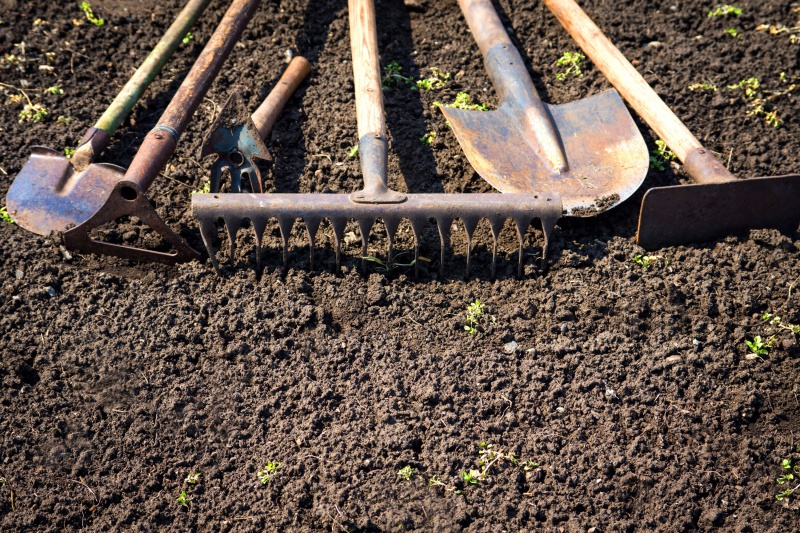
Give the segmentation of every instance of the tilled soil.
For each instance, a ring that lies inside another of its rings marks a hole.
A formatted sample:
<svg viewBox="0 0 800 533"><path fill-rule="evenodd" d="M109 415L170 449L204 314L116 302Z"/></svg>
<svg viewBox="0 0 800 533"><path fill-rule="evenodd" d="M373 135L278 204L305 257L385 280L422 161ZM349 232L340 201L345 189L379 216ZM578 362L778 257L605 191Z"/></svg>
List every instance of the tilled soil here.
<svg viewBox="0 0 800 533"><path fill-rule="evenodd" d="M313 273L300 224L293 233L288 273L282 272L278 226L267 229L264 275L256 277L252 238L243 231L236 261L217 277L207 260L172 268L76 254L68 258L55 237L42 238L0 223L0 347L0 528L4 531L124 530L182 530L689 531L799 531L797 499L774 497L793 483L777 485L782 459L799 460L798 344L789 324L800 323L798 235L765 230L702 245L662 249L647 269L632 260L644 252L633 243L641 193L596 219L561 220L545 267L537 263L542 235L529 233L524 279L515 279L516 238L510 226L503 235L497 281L490 280L491 239L487 224L477 234L472 277L463 282L465 232L455 229L441 278L435 228L423 237L422 254L435 259L415 278L407 266L360 275L360 239L348 238L342 275L334 275L330 231L318 244ZM710 1L582 0L583 6L697 136L741 177L794 173L800 162L800 119L791 87L797 81L800 51L789 34L755 30L760 23L798 27L798 6L786 1L740 2L742 16L708 17ZM289 48L311 59L314 71L287 106L267 143L276 162L268 177L270 191L355 191L360 179L358 161L346 153L357 141L346 1L329 1L264 2L184 136L174 159L149 193L162 217L194 246L202 247L188 194L206 180L209 162L197 160L203 135L233 88L254 109L280 75ZM0 193L5 193L35 144L73 148L172 20L182 2L94 1L104 27L89 25L74 3L3 0L0 72ZM444 89L427 93L397 83L385 90L392 186L412 192L487 192L492 189L471 170L433 101L451 102L462 90L492 107L498 103L456 1L377 0L382 63L398 62L415 80L435 67L454 76ZM538 0L501 0L497 5L546 101L563 104L611 87L587 59L581 76L558 82L556 59L577 47ZM117 134L102 160L127 167L227 7L217 0ZM755 95L784 122L777 130L756 114L737 83L755 76L761 81ZM42 123L17 122L25 100L13 101L19 87L50 112ZM685 181L679 164L649 174L642 189ZM129 220L104 235L118 242L148 240ZM467 307L477 299L486 306L474 335L464 330ZM385 260L386 240L376 228L370 240L370 253ZM771 346L756 356L745 345L758 335ZM396 243L399 251L413 249L407 226ZM280 463L264 484L259 473L269 462ZM785 329L760 317L767 312L780 316ZM492 463L472 484L461 473L480 470ZM430 147L418 139L431 130L438 134ZM43 89L60 84L64 95L44 94ZM656 137L638 122L651 149ZM413 473L407 481L396 473L408 465ZM688 89L705 82L718 90Z"/></svg>

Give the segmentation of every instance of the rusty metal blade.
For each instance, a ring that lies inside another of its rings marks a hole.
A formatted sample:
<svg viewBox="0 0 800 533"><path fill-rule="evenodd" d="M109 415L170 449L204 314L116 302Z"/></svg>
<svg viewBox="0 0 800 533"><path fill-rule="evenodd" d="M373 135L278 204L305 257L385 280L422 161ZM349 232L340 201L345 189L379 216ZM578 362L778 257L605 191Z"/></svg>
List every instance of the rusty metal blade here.
<svg viewBox="0 0 800 533"><path fill-rule="evenodd" d="M47 235L53 231L64 232L69 226L77 226L85 222L103 206L116 185L124 176L125 170L120 167L109 164L92 164L83 172L75 172L69 160L61 153L45 147L38 146L33 148L31 156L11 185L6 199L8 211L17 224L24 229L40 235Z"/></svg>
<svg viewBox="0 0 800 533"><path fill-rule="evenodd" d="M784 231L796 231L800 223L800 175L787 175L775 177L764 177L720 183L682 185L649 189L643 198L637 237L638 244L647 249L653 249L684 244L707 242L729 235L743 234L752 229L774 228Z"/></svg>
<svg viewBox="0 0 800 533"><path fill-rule="evenodd" d="M469 111L443 107L443 111L473 168L488 182L503 193L560 194L567 216L592 216L611 208L625 200L637 190L646 176L649 164L647 147L628 110L614 89L569 104L545 105L555 125L566 154L568 169L560 173L549 165L535 142L523 133L519 113L523 112L510 101L504 101L496 111Z"/></svg>

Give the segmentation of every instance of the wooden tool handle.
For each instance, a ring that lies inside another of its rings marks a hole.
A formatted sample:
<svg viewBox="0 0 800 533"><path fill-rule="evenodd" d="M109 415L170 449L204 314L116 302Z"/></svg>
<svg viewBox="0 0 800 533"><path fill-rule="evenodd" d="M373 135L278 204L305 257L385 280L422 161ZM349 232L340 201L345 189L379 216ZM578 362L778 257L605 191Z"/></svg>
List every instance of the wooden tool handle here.
<svg viewBox="0 0 800 533"><path fill-rule="evenodd" d="M304 57L298 56L293 58L278 82L261 105L252 116L252 120L257 128L262 139L266 137L272 129L277 118L287 102L297 88L310 72L311 65Z"/></svg>
<svg viewBox="0 0 800 533"><path fill-rule="evenodd" d="M351 39L351 48L353 65L359 139L368 134L377 134L385 138L386 132L383 105L375 12L373 0L348 0L349 16L349 27Z"/></svg>
<svg viewBox="0 0 800 533"><path fill-rule="evenodd" d="M702 149L702 145L697 139L663 101L633 66L592 21L574 0L544 0L545 3L577 43L623 97L683 162L693 150ZM698 181L702 178L695 177Z"/></svg>
<svg viewBox="0 0 800 533"><path fill-rule="evenodd" d="M459 4L471 31L484 57L493 46L500 44L511 44L510 39L491 1L492 0L458 0Z"/></svg>

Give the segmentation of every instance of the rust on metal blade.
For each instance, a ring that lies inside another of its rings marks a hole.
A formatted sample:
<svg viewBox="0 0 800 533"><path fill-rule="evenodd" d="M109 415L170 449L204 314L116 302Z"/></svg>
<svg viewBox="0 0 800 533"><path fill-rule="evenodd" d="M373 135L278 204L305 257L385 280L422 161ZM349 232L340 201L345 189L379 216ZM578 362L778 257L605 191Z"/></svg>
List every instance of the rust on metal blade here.
<svg viewBox="0 0 800 533"><path fill-rule="evenodd" d="M7 195L7 208L13 219L24 229L42 235L46 235L54 231L65 231L68 227L82 224L98 211L104 204L117 182L123 178L125 170L117 166L108 164L92 164L82 172L75 172L69 160L61 153L45 147L34 147L31 156L12 184Z"/></svg>
<svg viewBox="0 0 800 533"><path fill-rule="evenodd" d="M644 180L649 166L649 156L646 145L629 112L616 91L610 90L575 102L558 105L545 104L555 125L566 156L567 169L560 172L547 162L535 140L525 134L519 115L522 111L509 100L505 101L494 111L468 111L450 108L441 108L473 168L488 182L503 193L560 194L566 216L592 216L617 205L634 193Z"/></svg>
<svg viewBox="0 0 800 533"><path fill-rule="evenodd" d="M765 229L772 228L784 231L796 231L800 223L800 175L775 176L716 183L682 185L650 189L643 198L637 236L637 243L647 249L711 241L730 235L741 235L752 229Z"/></svg>

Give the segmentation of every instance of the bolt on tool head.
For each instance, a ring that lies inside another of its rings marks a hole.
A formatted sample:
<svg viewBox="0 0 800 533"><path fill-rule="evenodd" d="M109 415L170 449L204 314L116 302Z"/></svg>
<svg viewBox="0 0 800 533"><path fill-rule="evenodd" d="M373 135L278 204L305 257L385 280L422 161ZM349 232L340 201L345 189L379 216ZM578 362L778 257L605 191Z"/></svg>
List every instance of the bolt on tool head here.
<svg viewBox="0 0 800 533"><path fill-rule="evenodd" d="M368 236L377 218L383 219L389 243L388 264L392 262L394 238L401 221L405 219L410 221L415 240L415 273L418 272L420 240L424 226L433 218L439 230L441 259L440 272L444 272L444 255L453 221L460 218L468 235L466 274L469 274L472 236L481 219L488 219L494 240L492 275L496 273L497 241L505 220L512 219L516 225L520 243L518 272L521 276L524 256L524 235L534 219L540 220L545 237L543 247L546 251L549 236L562 213L561 199L558 194L417 194L394 191L388 187L387 176L388 146L384 116L377 43L375 11L372 0L348 0L359 137L359 152L364 183L362 189L351 194L197 194L192 196L192 210L200 222L200 229L214 267L219 271L219 265L212 244L217 219L223 219L231 244L230 261L234 261L236 232L246 219L252 222L256 240L256 256L260 259L262 237L269 219L277 219L283 242L283 260L286 267L289 235L298 217L304 221L309 242L312 270L314 257L314 241L322 220L328 219L335 233L337 272L340 267L341 245L346 224L352 219L358 223L362 241L362 266L366 266Z"/></svg>

